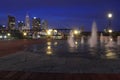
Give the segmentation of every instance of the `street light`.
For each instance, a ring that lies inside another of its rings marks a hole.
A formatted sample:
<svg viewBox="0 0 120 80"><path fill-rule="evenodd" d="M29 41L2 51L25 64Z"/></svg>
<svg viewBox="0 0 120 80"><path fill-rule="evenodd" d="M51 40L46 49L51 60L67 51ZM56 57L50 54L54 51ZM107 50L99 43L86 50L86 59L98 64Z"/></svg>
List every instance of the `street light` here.
<svg viewBox="0 0 120 80"><path fill-rule="evenodd" d="M27 36L27 33L25 32L22 33L24 34L22 35Z"/></svg>
<svg viewBox="0 0 120 80"><path fill-rule="evenodd" d="M113 14L112 16L112 13L108 13L108 18L112 18Z"/></svg>
<svg viewBox="0 0 120 80"><path fill-rule="evenodd" d="M6 39L7 37L5 34L4 38Z"/></svg>
<svg viewBox="0 0 120 80"><path fill-rule="evenodd" d="M113 32L112 29L109 29L108 32L111 33Z"/></svg>
<svg viewBox="0 0 120 80"><path fill-rule="evenodd" d="M108 15L108 19L109 23L108 21L108 27L107 31L110 33L112 33L113 32L111 28L111 19L113 16L113 14L112 13L108 13L107 17Z"/></svg>
<svg viewBox="0 0 120 80"><path fill-rule="evenodd" d="M50 29L46 31L48 32L47 33L49 36L52 35L52 31L54 30Z"/></svg>
<svg viewBox="0 0 120 80"><path fill-rule="evenodd" d="M6 35L11 36L11 34L9 33Z"/></svg>
<svg viewBox="0 0 120 80"><path fill-rule="evenodd" d="M80 32L78 30L74 30L74 34L76 35Z"/></svg>
<svg viewBox="0 0 120 80"><path fill-rule="evenodd" d="M0 34L0 38L3 38L2 34L1 36Z"/></svg>
<svg viewBox="0 0 120 80"><path fill-rule="evenodd" d="M51 31L48 30L47 33L49 35L51 35Z"/></svg>

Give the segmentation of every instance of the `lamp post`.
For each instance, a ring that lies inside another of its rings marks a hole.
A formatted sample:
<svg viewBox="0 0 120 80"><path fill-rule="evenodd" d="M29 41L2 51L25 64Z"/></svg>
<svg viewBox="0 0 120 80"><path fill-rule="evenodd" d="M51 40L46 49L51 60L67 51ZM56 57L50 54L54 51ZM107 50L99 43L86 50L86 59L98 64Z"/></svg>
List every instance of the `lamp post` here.
<svg viewBox="0 0 120 80"><path fill-rule="evenodd" d="M108 13L108 22L109 20L108 27L108 33L110 28L111 30L111 18L113 17L112 13Z"/></svg>
<svg viewBox="0 0 120 80"><path fill-rule="evenodd" d="M112 13L108 13L108 17L109 21L108 26L108 32L110 37L110 41L112 38L112 34L113 30L111 28L111 18L113 17Z"/></svg>

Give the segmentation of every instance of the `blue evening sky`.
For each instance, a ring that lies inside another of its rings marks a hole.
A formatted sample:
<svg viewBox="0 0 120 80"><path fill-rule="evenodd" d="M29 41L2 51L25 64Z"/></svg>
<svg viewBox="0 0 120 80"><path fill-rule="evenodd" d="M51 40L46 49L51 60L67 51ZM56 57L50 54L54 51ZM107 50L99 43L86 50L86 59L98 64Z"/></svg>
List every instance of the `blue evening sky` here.
<svg viewBox="0 0 120 80"><path fill-rule="evenodd" d="M85 30L91 30L92 22L95 21L96 21L99 31L104 29L106 26L108 22L107 15L107 13L111 12L113 13L112 24L112 28L115 30L119 30L120 28L120 10L119 5L120 7L120 1L118 0L2 0L0 6L0 24L4 24L7 25L7 16L10 15L15 16L17 20L25 20L25 16L27 12L31 18L35 16L35 17L39 17L39 18L48 20L49 26L49 27L54 28L68 28L79 27L84 26Z"/></svg>

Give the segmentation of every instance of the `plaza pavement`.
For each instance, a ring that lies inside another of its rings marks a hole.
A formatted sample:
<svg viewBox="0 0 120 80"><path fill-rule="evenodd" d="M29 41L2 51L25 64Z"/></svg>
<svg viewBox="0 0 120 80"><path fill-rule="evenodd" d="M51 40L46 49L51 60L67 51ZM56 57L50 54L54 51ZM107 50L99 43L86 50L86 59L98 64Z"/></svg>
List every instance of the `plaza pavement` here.
<svg viewBox="0 0 120 80"><path fill-rule="evenodd" d="M0 70L7 71L23 71L38 72L42 72L59 73L120 73L120 61L119 59L115 60L111 60L97 59L90 59L79 57L75 57L71 58L67 57L61 57L46 55L44 54L40 55L30 52L24 51L20 51L22 52L17 52L17 53L6 56L0 58Z"/></svg>

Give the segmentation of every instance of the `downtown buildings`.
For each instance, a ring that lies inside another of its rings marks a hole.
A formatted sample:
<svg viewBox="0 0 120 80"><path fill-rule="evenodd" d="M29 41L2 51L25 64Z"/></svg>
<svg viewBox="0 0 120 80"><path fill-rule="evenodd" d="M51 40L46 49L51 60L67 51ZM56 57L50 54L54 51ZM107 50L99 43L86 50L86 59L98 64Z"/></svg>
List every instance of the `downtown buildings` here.
<svg viewBox="0 0 120 80"><path fill-rule="evenodd" d="M8 15L8 29L10 30L14 30L16 27L16 20L14 16L12 16Z"/></svg>
<svg viewBox="0 0 120 80"><path fill-rule="evenodd" d="M36 17L30 18L28 14L27 14L25 18L25 22L24 20L22 21L17 20L19 21L17 21L15 17L10 15L8 15L8 19L7 26L5 26L7 30L15 30L26 31L30 30L39 31L44 29L48 29L48 24L47 20L42 20L41 22L41 19Z"/></svg>
<svg viewBox="0 0 120 80"><path fill-rule="evenodd" d="M14 38L16 37L20 37L18 38L23 37L27 37L31 38L35 37L33 38L40 37L41 32L42 33L45 33L46 32L48 28L48 24L46 20L42 20L41 22L41 19L36 17L30 18L28 14L25 16L25 20L21 21L17 20L16 17L9 15L8 16L7 22L7 26L3 25L0 25L0 39L4 39L8 37L7 35L8 35Z"/></svg>

